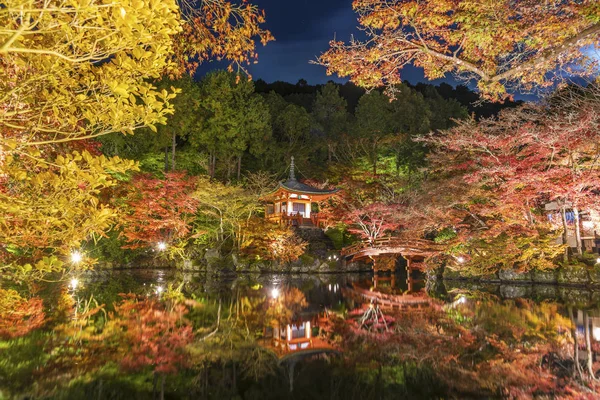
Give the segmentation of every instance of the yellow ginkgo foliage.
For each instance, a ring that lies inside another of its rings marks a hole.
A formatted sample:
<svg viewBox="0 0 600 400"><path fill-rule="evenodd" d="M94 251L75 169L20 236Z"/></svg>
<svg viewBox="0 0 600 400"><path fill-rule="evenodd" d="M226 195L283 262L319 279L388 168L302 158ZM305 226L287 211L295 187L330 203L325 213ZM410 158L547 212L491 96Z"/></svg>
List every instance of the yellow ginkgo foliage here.
<svg viewBox="0 0 600 400"><path fill-rule="evenodd" d="M108 189L118 184L117 177L130 170L138 169L135 162L114 157L109 159L103 156L93 156L87 151L57 155L51 164L40 163L32 164L18 157L9 156L5 160L3 182L11 182L0 193L0 241L3 251L0 255L0 270L10 270L22 273L36 272L40 273L60 269L69 261L68 257L70 252L79 248L82 241L99 237L115 223L118 212L108 204L105 197Z"/></svg>
<svg viewBox="0 0 600 400"><path fill-rule="evenodd" d="M176 0L60 0L56 1L6 0L0 12L0 141L17 148L93 137L112 132L132 133L135 128L166 122L166 117L172 110L169 102L173 93L158 92L148 79L156 78L174 68L173 57L173 39L183 29Z"/></svg>
<svg viewBox="0 0 600 400"><path fill-rule="evenodd" d="M106 189L116 184L115 176L137 168L135 163L117 158L107 159L94 150L94 144L86 140L110 133L132 134L135 129L147 126L156 131L156 124L165 124L173 109L171 101L177 93L177 89L159 90L151 83L164 75L180 75L186 68L211 57L239 62L255 58L253 37L259 37L263 43L271 39L270 33L259 26L265 21L262 12L245 1L235 3L224 0L109 0L5 0L0 3L0 273L13 272L28 273L60 270L70 249L106 231L115 223L117 212L107 204Z"/></svg>

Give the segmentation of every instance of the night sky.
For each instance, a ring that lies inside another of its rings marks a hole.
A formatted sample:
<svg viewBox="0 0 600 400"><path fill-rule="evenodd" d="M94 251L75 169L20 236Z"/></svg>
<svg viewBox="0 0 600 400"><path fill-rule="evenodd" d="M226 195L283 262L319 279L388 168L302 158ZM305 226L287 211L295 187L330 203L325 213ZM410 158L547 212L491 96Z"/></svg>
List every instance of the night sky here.
<svg viewBox="0 0 600 400"><path fill-rule="evenodd" d="M264 46L258 42L257 51L259 55L258 64L249 65L248 69L254 79L262 79L269 83L279 80L294 83L303 78L310 84L319 84L332 80L342 83L348 81L334 76L326 76L326 68L308 63L327 50L329 41L336 38L347 42L353 33L359 37L361 33L358 29L357 15L352 11L352 0L250 0L266 13L266 28L270 30L276 39ZM430 81L424 78L422 68L406 67L401 72L402 79L411 83L426 82L436 85L444 81L454 86L458 83L451 77ZM200 67L196 76L200 77L210 70L227 68L228 62L209 62ZM513 93L518 100L537 100L537 95ZM474 90L474 82L468 85ZM599 58L596 50L594 57Z"/></svg>
<svg viewBox="0 0 600 400"><path fill-rule="evenodd" d="M263 46L259 43L257 48L259 56L258 63L248 68L254 79L262 79L269 83L277 80L295 83L302 78L310 84L324 83L331 80L344 83L348 79L340 79L335 76L327 76L324 67L309 64L309 60L314 60L323 52L327 50L329 41L336 37L340 40L348 41L353 33L360 34L357 28L357 17L351 8L352 0L254 0L250 1L265 11L267 21L265 25L272 33L276 40ZM425 82L422 71L415 68L409 68L402 71L402 78L412 83ZM198 73L202 74L211 69L227 67L227 63L210 63L202 66ZM437 84L443 80L431 82Z"/></svg>

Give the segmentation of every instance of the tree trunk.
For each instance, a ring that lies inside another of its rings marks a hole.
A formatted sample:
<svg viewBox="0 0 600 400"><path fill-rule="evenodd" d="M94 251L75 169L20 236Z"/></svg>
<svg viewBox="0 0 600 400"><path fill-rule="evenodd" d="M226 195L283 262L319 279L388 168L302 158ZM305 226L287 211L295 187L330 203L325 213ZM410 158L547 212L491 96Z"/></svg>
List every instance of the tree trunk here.
<svg viewBox="0 0 600 400"><path fill-rule="evenodd" d="M237 386L236 367L236 363L237 362L233 361L232 370L232 382L233 392L236 396L237 394Z"/></svg>
<svg viewBox="0 0 600 400"><path fill-rule="evenodd" d="M175 169L175 164L176 146L176 135L173 131L172 138L172 142L171 169L173 172Z"/></svg>
<svg viewBox="0 0 600 400"><path fill-rule="evenodd" d="M593 356L591 340L590 329L590 324L588 311L583 310L584 324L584 328L586 348L587 362L586 361L587 370L590 375L592 379L595 379L595 375L593 369Z"/></svg>
<svg viewBox="0 0 600 400"><path fill-rule="evenodd" d="M152 395L153 400L157 400L156 396L157 392L156 390L157 386L158 374L157 376L156 371L153 376L153 397Z"/></svg>
<svg viewBox="0 0 600 400"><path fill-rule="evenodd" d="M213 152L209 153L209 159L208 172L211 179L214 179L215 175L215 170L216 158Z"/></svg>
<svg viewBox="0 0 600 400"><path fill-rule="evenodd" d="M165 382L166 378L164 374L163 374L161 378L161 387L160 396L160 400L164 400L166 398L164 397L165 391Z"/></svg>
<svg viewBox="0 0 600 400"><path fill-rule="evenodd" d="M565 250L564 259L565 262L568 262L568 254L569 248L567 238L568 240L568 230L566 216L566 210L564 204L561 208L561 215L563 227L563 242L566 246Z"/></svg>
<svg viewBox="0 0 600 400"><path fill-rule="evenodd" d="M98 396L98 400L102 400L103 398L103 379L100 379L99 381Z"/></svg>
<svg viewBox="0 0 600 400"><path fill-rule="evenodd" d="M231 171L231 159L230 157L227 161L227 181L230 181Z"/></svg>
<svg viewBox="0 0 600 400"><path fill-rule="evenodd" d="M164 169L165 172L168 172L168 146L165 147L165 148Z"/></svg>
<svg viewBox="0 0 600 400"><path fill-rule="evenodd" d="M238 156L237 165L237 179L239 182L241 175L241 165L242 155L240 155Z"/></svg>
<svg viewBox="0 0 600 400"><path fill-rule="evenodd" d="M376 143L374 143L372 147L371 159L373 171L373 175L376 176L377 176L377 171L378 151L378 144Z"/></svg>
<svg viewBox="0 0 600 400"><path fill-rule="evenodd" d="M377 176L377 156L376 153L374 157L372 157L372 167L373 175L376 176Z"/></svg>
<svg viewBox="0 0 600 400"><path fill-rule="evenodd" d="M583 376L579 359L579 352L577 335L576 328L576 320L575 322L572 306L569 306L568 309L569 317L571 321L571 333L574 342L573 346L574 352L573 351L574 365L573 375L575 378L575 373L577 373L580 379L583 379Z"/></svg>
<svg viewBox="0 0 600 400"><path fill-rule="evenodd" d="M329 144L327 145L328 149L328 162L331 163L332 161L332 144Z"/></svg>
<svg viewBox="0 0 600 400"><path fill-rule="evenodd" d="M583 253L581 236L580 223L579 211L575 206L573 209L574 217L575 229L575 233L577 245L577 253L580 255L584 254Z"/></svg>
<svg viewBox="0 0 600 400"><path fill-rule="evenodd" d="M527 200L526 203L526 213L529 225L532 226L534 225L534 217L531 211L531 208L529 204L529 200Z"/></svg>

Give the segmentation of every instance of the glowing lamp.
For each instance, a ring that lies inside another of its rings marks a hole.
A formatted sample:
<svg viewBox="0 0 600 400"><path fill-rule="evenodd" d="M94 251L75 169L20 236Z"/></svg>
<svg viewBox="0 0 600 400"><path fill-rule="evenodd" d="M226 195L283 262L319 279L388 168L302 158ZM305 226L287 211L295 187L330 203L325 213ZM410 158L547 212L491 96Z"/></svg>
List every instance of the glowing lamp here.
<svg viewBox="0 0 600 400"><path fill-rule="evenodd" d="M166 250L167 246L166 243L162 242L159 242L157 246L157 247L159 251L163 251Z"/></svg>
<svg viewBox="0 0 600 400"><path fill-rule="evenodd" d="M271 297L274 299L276 299L279 295L280 294L279 289L275 288L274 287L271 291Z"/></svg>
<svg viewBox="0 0 600 400"><path fill-rule="evenodd" d="M600 257L596 259L596 263L600 263Z"/></svg>
<svg viewBox="0 0 600 400"><path fill-rule="evenodd" d="M463 263L465 262L465 258L461 256L460 256L456 258L457 262L462 264Z"/></svg>
<svg viewBox="0 0 600 400"><path fill-rule="evenodd" d="M162 286L157 286L156 290L157 294L159 294L160 295L163 291L164 290Z"/></svg>
<svg viewBox="0 0 600 400"><path fill-rule="evenodd" d="M76 278L72 278L70 281L70 287L74 290L76 289L79 283L78 279Z"/></svg>
<svg viewBox="0 0 600 400"><path fill-rule="evenodd" d="M71 260L73 263L77 263L81 262L83 258L82 254L78 251L73 251L71 254Z"/></svg>

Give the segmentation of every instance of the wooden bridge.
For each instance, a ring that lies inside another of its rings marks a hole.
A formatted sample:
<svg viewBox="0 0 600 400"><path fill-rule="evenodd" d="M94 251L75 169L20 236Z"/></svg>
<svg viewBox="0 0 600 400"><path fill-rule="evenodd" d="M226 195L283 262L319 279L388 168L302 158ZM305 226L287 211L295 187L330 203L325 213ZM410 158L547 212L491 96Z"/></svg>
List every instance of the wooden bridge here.
<svg viewBox="0 0 600 400"><path fill-rule="evenodd" d="M363 241L345 248L341 250L341 255L348 258L350 257L355 260L386 254L394 254L411 257L419 257L424 258L435 254L443 250L443 246L432 241L421 239L406 239L390 237L384 237L375 240L375 242Z"/></svg>
<svg viewBox="0 0 600 400"><path fill-rule="evenodd" d="M364 304L375 303L385 310L397 312L403 312L410 311L411 313L423 311L438 303L423 293L416 293L397 295L385 294L361 288L355 286L351 288L342 288L342 292L346 298L351 298Z"/></svg>

